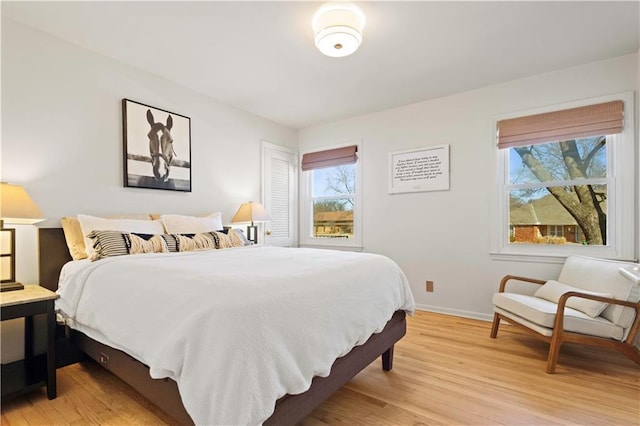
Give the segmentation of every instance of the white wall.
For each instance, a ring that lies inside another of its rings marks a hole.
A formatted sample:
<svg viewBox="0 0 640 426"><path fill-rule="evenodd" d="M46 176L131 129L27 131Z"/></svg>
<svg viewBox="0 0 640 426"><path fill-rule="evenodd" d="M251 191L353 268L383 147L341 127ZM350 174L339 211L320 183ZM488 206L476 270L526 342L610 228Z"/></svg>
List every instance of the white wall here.
<svg viewBox="0 0 640 426"><path fill-rule="evenodd" d="M2 27L2 180L23 185L48 219L40 226L58 226L60 217L77 213L100 214L167 212L191 214L222 211L224 223L228 223L241 203L260 198L260 140L267 140L297 150L297 130L282 126L201 95L152 74L139 70L3 18ZM121 98L126 98L191 117L192 193L123 187L123 164ZM32 272L21 268L18 278L31 281L35 278Z"/></svg>
<svg viewBox="0 0 640 426"><path fill-rule="evenodd" d="M492 311L491 296L497 289L499 278L508 273L549 279L557 275L561 265L492 260L489 255L489 238L490 210L495 162L492 135L493 119L496 115L631 90L638 89L638 54L633 54L609 60L504 83L464 93L345 120L300 131L300 149L319 147L356 139L363 139L361 162L364 171L363 210L364 221L363 240L365 251L385 254L395 260L408 275L419 308L489 319ZM449 191L388 195L388 153L440 144L450 144L450 173L451 185ZM425 280L435 280L434 293L425 292Z"/></svg>
<svg viewBox="0 0 640 426"><path fill-rule="evenodd" d="M193 214L222 211L224 224L228 223L241 203L260 199L260 142L266 140L297 150L298 132L193 92L174 83L34 30L2 17L2 136L0 173L2 181L23 185L48 219L39 226L59 226L60 217L73 214L170 213ZM192 192L188 193L123 187L123 162L121 106L122 97L191 117ZM29 283L38 283L35 227L19 227L17 279ZM10 332L3 332L4 339ZM6 352L3 348L3 363Z"/></svg>

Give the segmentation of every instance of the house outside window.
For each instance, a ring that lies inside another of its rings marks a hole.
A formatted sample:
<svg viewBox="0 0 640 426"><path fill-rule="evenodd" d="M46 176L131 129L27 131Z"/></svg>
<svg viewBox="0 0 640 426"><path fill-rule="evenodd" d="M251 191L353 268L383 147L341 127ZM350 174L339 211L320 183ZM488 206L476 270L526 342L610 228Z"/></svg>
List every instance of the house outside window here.
<svg viewBox="0 0 640 426"><path fill-rule="evenodd" d="M632 260L634 227L633 120L622 117L633 117L632 94L622 94L583 103L568 104L530 115L526 114L496 120L497 137L498 181L495 222L493 226L497 237L492 241L492 255L526 255L559 257L571 254L580 254Z"/></svg>
<svg viewBox="0 0 640 426"><path fill-rule="evenodd" d="M322 246L338 246L356 248L361 247L360 204L360 177L358 159L358 145L348 145L339 147L305 153L302 157L301 190L301 245Z"/></svg>

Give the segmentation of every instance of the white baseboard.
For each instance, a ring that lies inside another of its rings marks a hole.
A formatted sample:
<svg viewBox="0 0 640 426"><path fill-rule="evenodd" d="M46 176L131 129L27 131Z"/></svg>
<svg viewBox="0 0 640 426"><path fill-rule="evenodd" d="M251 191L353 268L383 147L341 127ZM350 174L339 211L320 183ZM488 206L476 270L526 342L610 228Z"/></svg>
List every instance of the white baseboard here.
<svg viewBox="0 0 640 426"><path fill-rule="evenodd" d="M493 318L493 314L487 314L469 311L446 308L436 306L416 304L416 308L418 310L444 314L467 318L475 319L485 321L492 322Z"/></svg>

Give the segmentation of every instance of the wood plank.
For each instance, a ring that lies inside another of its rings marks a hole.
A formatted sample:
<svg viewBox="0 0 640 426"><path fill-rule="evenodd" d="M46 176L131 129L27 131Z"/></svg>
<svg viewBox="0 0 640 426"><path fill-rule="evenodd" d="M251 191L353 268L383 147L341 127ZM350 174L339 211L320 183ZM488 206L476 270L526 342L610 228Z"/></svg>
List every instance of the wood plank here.
<svg viewBox="0 0 640 426"><path fill-rule="evenodd" d="M413 317L409 317L407 335L395 347L394 367L391 372L384 373L376 361L314 411L301 425L316 426L341 423L350 424L421 424L438 425L461 424L543 424L547 425L588 424L617 425L638 424L640 417L640 370L635 363L616 351L570 344L562 346L556 375L545 374L548 345L507 325L502 325L496 339L489 339L491 323L425 312L419 312ZM43 389L2 404L1 422L3 426L39 424L103 424L108 425L173 424L172 420L127 385L93 362L86 362L58 369L58 398L49 402Z"/></svg>

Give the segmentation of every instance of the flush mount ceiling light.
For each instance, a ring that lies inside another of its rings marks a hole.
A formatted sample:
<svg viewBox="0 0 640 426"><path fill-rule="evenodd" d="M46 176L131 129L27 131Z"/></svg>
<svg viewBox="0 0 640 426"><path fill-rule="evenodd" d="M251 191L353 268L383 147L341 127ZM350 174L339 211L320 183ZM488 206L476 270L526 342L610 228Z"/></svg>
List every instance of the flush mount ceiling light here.
<svg viewBox="0 0 640 426"><path fill-rule="evenodd" d="M358 48L362 41L362 31L365 24L365 17L363 12L356 6L352 4L342 3L329 3L324 5L317 11L312 20L312 25L315 36L315 43L319 50L324 54L331 57L342 57L347 56L355 52Z"/></svg>

